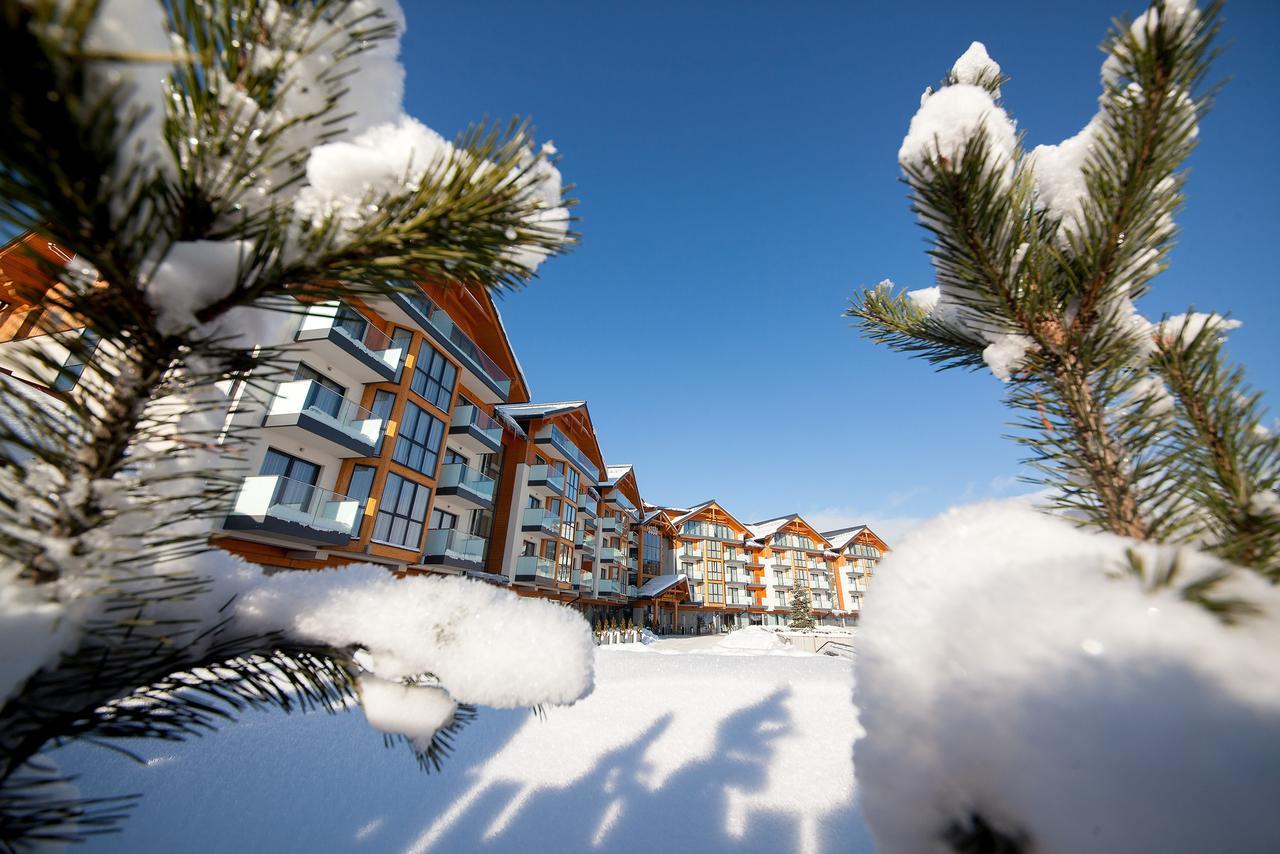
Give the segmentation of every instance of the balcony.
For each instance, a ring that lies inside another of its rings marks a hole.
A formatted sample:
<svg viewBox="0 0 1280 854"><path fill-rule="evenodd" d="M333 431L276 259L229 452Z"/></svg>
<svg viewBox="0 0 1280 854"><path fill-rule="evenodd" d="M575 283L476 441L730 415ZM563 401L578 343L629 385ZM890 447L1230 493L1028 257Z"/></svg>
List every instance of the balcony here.
<svg viewBox="0 0 1280 854"><path fill-rule="evenodd" d="M363 383L370 383L394 380L404 355L400 348L393 346L391 340L362 317L335 300L310 305L294 338L328 362L339 364L355 379Z"/></svg>
<svg viewBox="0 0 1280 854"><path fill-rule="evenodd" d="M749 578L745 576L731 574L726 576L725 580L727 584L736 585L745 585L751 583Z"/></svg>
<svg viewBox="0 0 1280 854"><path fill-rule="evenodd" d="M601 564L612 563L618 562L621 558L621 553L617 548L604 547L599 550L598 559Z"/></svg>
<svg viewBox="0 0 1280 854"><path fill-rule="evenodd" d="M576 533L575 542L575 548L583 550L590 554L594 554L596 545L596 538L592 535L588 535L582 531Z"/></svg>
<svg viewBox="0 0 1280 854"><path fill-rule="evenodd" d="M639 591L639 587L632 585L628 585L626 589L626 594L627 598L632 599L637 598Z"/></svg>
<svg viewBox="0 0 1280 854"><path fill-rule="evenodd" d="M529 486L545 489L557 496L563 495L565 482L563 473L557 471L548 464L530 466L529 470L528 481Z"/></svg>
<svg viewBox="0 0 1280 854"><path fill-rule="evenodd" d="M582 571L574 574L574 583L582 592L589 593L594 589L594 578L593 573L586 571Z"/></svg>
<svg viewBox="0 0 1280 854"><path fill-rule="evenodd" d="M224 529L259 532L312 545L346 545L358 523L361 503L354 499L307 483L276 475L245 477L233 508L224 523Z"/></svg>
<svg viewBox="0 0 1280 854"><path fill-rule="evenodd" d="M409 290L391 295L388 314L397 319L404 319L423 329L433 341L460 363L464 371L471 375L465 384L485 398L485 403L506 403L509 399L511 380L499 366L467 335L455 324L445 311L412 283L405 283Z"/></svg>
<svg viewBox="0 0 1280 854"><path fill-rule="evenodd" d="M485 553L486 542L484 538L468 534L458 530L440 529L430 529L427 535L422 560L422 564L446 566L461 569L478 569L482 567Z"/></svg>
<svg viewBox="0 0 1280 854"><path fill-rule="evenodd" d="M745 564L748 567L752 567L763 570L764 566L763 560L757 555L751 555L746 557Z"/></svg>
<svg viewBox="0 0 1280 854"><path fill-rule="evenodd" d="M622 526L620 521L614 517L600 517L597 521L597 528L598 532L608 534L617 534L621 532Z"/></svg>
<svg viewBox="0 0 1280 854"><path fill-rule="evenodd" d="M557 514L540 507L525 509L522 514L522 530L528 532L538 532L554 537L559 535L560 519Z"/></svg>
<svg viewBox="0 0 1280 854"><path fill-rule="evenodd" d="M619 596L623 595L621 582L614 579L601 579L598 584L597 591L599 595L610 595Z"/></svg>
<svg viewBox="0 0 1280 854"><path fill-rule="evenodd" d="M584 490L579 492L577 500L577 506L579 511L591 517L597 516L599 498L597 494L590 490Z"/></svg>
<svg viewBox="0 0 1280 854"><path fill-rule="evenodd" d="M263 425L277 435L284 436L303 445L317 446L328 454L341 458L372 456L383 431L383 420L338 393L311 380L296 380L280 384L268 406Z"/></svg>
<svg viewBox="0 0 1280 854"><path fill-rule="evenodd" d="M744 565L746 562L746 556L740 553L726 553L724 560L726 564Z"/></svg>
<svg viewBox="0 0 1280 854"><path fill-rule="evenodd" d="M481 453L495 453L501 451L502 437L502 428L500 424L477 406L464 404L454 410L449 429L450 436L458 437L462 444L471 446L467 449Z"/></svg>
<svg viewBox="0 0 1280 854"><path fill-rule="evenodd" d="M455 497L477 509L492 509L496 484L493 480L475 469L460 463L450 463L442 466L437 484L437 495L441 497Z"/></svg>
<svg viewBox="0 0 1280 854"><path fill-rule="evenodd" d="M774 589L790 589L794 587L794 584L790 581L781 581L775 580L772 585Z"/></svg>
<svg viewBox="0 0 1280 854"><path fill-rule="evenodd" d="M535 442L540 445L548 446L558 452L561 457L576 467L593 482L599 480L599 469L566 435L553 424L548 424L535 434Z"/></svg>
<svg viewBox="0 0 1280 854"><path fill-rule="evenodd" d="M556 578L556 572L554 564L550 559L533 555L524 555L517 558L515 573L516 581L531 581L554 582Z"/></svg>
<svg viewBox="0 0 1280 854"><path fill-rule="evenodd" d="M633 557L629 557L627 560L628 567L630 571L634 572L638 571L638 562L637 558Z"/></svg>
<svg viewBox="0 0 1280 854"><path fill-rule="evenodd" d="M634 519L638 519L638 512L634 504L624 495L618 489L612 489L605 494L603 500L607 503L612 504L625 510Z"/></svg>

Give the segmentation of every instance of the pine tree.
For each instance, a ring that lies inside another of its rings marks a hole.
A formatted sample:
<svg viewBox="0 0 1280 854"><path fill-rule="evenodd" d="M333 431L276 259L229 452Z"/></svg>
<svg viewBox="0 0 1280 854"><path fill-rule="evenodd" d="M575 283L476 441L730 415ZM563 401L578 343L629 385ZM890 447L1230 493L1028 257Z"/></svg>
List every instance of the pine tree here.
<svg viewBox="0 0 1280 854"><path fill-rule="evenodd" d="M1134 307L1162 269L1176 232L1173 217L1183 203L1184 165L1215 88L1207 82L1221 4L1199 10L1187 0L1158 0L1136 22L1119 22L1107 37L1098 115L1075 138L1026 153L1001 103L1001 87L1009 80L976 42L935 90L927 90L898 155L915 211L930 236L937 287L897 294L888 282L860 293L848 313L869 338L945 368L990 369L1006 384L1006 402L1018 414L1016 439L1029 453L1033 483L1049 487L1054 507L1101 530L1141 540L1193 544L1280 581L1280 440L1261 424L1265 414L1239 368L1228 365L1222 350L1223 334L1236 323L1216 315L1190 313L1150 323ZM1158 584L1169 569L1134 567Z"/></svg>
<svg viewBox="0 0 1280 854"><path fill-rule="evenodd" d="M792 600L789 625L791 629L804 630L812 630L816 624L813 616L809 591L802 587L796 589Z"/></svg>
<svg viewBox="0 0 1280 854"><path fill-rule="evenodd" d="M90 804L58 797L57 776L38 762L43 747L69 739L184 738L250 707L341 709L362 695L358 647L296 642L277 631L244 634L230 617L230 600L210 602L216 580L207 573L209 520L224 515L236 474L226 455L213 454L217 382L261 374L280 357L247 335L294 301L388 295L421 280L475 283L494 290L520 287L531 279L538 262L573 242L550 147L534 150L527 125L475 126L451 143L399 114L398 100L382 116L376 96L397 88L378 71L392 65L399 25L368 0L312 0L302 5L233 0L113 4L84 0L33 0L6 4L0 14L0 88L7 94L8 123L0 139L0 219L9 233L27 231L74 254L72 268L32 257L58 285L43 296L46 319L72 318L75 332L50 332L85 366L79 382L53 405L6 382L0 448L0 580L6 586L5 628L56 611L59 649L0 689L0 847L99 831L120 817L127 803L114 799ZM371 182L364 190L344 187L342 163L325 172L318 155L356 158ZM424 765L436 763L452 731L470 717L465 706L430 744L413 743ZM34 350L27 355L34 371L60 367Z"/></svg>

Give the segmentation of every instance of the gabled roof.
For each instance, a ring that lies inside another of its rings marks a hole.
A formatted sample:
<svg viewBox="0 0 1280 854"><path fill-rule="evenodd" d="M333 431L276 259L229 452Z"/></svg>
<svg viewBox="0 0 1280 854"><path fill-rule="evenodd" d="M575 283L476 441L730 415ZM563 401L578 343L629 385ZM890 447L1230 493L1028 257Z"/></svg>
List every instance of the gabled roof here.
<svg viewBox="0 0 1280 854"><path fill-rule="evenodd" d="M782 526L798 517L798 513L750 524L746 526L753 539L762 539L776 533Z"/></svg>
<svg viewBox="0 0 1280 854"><path fill-rule="evenodd" d="M586 400L545 403L503 404L496 407L497 411L516 419L530 419L562 414L586 405Z"/></svg>
<svg viewBox="0 0 1280 854"><path fill-rule="evenodd" d="M605 477L603 482L609 486L613 486L629 472L633 470L633 466L629 464L622 464L620 465L607 465L605 469Z"/></svg>
<svg viewBox="0 0 1280 854"><path fill-rule="evenodd" d="M866 525L856 525L830 531L822 532L822 536L831 542L833 549L838 551L844 548L859 534L868 529Z"/></svg>
<svg viewBox="0 0 1280 854"><path fill-rule="evenodd" d="M655 598L675 588L681 584L685 585L685 592L688 593L688 581L685 576L677 574L670 574L655 577L648 580L637 592L636 598Z"/></svg>
<svg viewBox="0 0 1280 854"><path fill-rule="evenodd" d="M736 525L749 533L750 528L731 514L718 500L713 498L702 502L683 512L677 517L672 520L672 524L678 527L682 523L712 506Z"/></svg>

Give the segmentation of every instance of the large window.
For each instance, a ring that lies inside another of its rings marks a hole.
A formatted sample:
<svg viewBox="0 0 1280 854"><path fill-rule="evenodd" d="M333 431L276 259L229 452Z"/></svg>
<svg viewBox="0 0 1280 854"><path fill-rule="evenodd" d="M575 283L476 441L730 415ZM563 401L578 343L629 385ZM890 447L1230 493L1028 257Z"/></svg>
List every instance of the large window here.
<svg viewBox="0 0 1280 854"><path fill-rule="evenodd" d="M568 501L576 503L579 491L579 474L573 467L566 467L565 476L565 496Z"/></svg>
<svg viewBox="0 0 1280 854"><path fill-rule="evenodd" d="M412 390L441 410L447 412L449 409L458 370L445 356L424 340L420 348L411 385Z"/></svg>
<svg viewBox="0 0 1280 854"><path fill-rule="evenodd" d="M360 502L359 525L363 525L365 506L370 495L376 469L370 466L357 465L353 469L347 488L347 496ZM353 533L358 535L359 531L358 526Z"/></svg>
<svg viewBox="0 0 1280 854"><path fill-rule="evenodd" d="M403 422L393 450L393 460L426 475L434 477L439 452L444 432L444 423L413 403L408 401L405 406Z"/></svg>
<svg viewBox="0 0 1280 854"><path fill-rule="evenodd" d="M383 543L417 550L420 543L430 492L426 486L412 482L394 473L389 472L378 509L372 538Z"/></svg>
<svg viewBox="0 0 1280 854"><path fill-rule="evenodd" d="M391 337L391 347L394 349L399 349L401 353L396 372L396 383L400 382L412 341L412 332L407 329L399 327L395 327L392 332Z"/></svg>
<svg viewBox="0 0 1280 854"><path fill-rule="evenodd" d="M294 380L310 380L312 385L304 402L304 408L314 408L334 418L339 416L346 391L343 386L305 364L300 363L295 371Z"/></svg>

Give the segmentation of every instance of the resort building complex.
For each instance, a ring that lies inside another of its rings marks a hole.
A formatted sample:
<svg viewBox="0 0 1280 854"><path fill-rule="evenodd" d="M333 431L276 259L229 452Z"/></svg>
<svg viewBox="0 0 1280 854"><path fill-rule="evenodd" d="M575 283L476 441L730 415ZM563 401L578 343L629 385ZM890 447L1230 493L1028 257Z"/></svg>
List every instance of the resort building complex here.
<svg viewBox="0 0 1280 854"><path fill-rule="evenodd" d="M582 610L589 619L629 619L667 630L696 630L786 622L795 597L805 591L820 624L856 624L868 581L888 546L866 526L821 532L796 514L748 524L714 498L684 509L645 501L633 466L607 463L585 400L535 403L489 292L477 285L408 283L393 296L342 302L298 299L260 346L279 350L269 373L246 375L218 386L226 402L220 437L237 440L243 471L225 519L220 517L213 543L268 568L306 570L370 561L395 572L463 574L510 587L522 595L553 598ZM46 305L45 293L62 285L38 274L30 253L74 267L75 258L29 234L0 251L0 372L55 394L74 394L84 366L65 344L85 332ZM19 351L38 351L39 363L21 356Z"/></svg>

